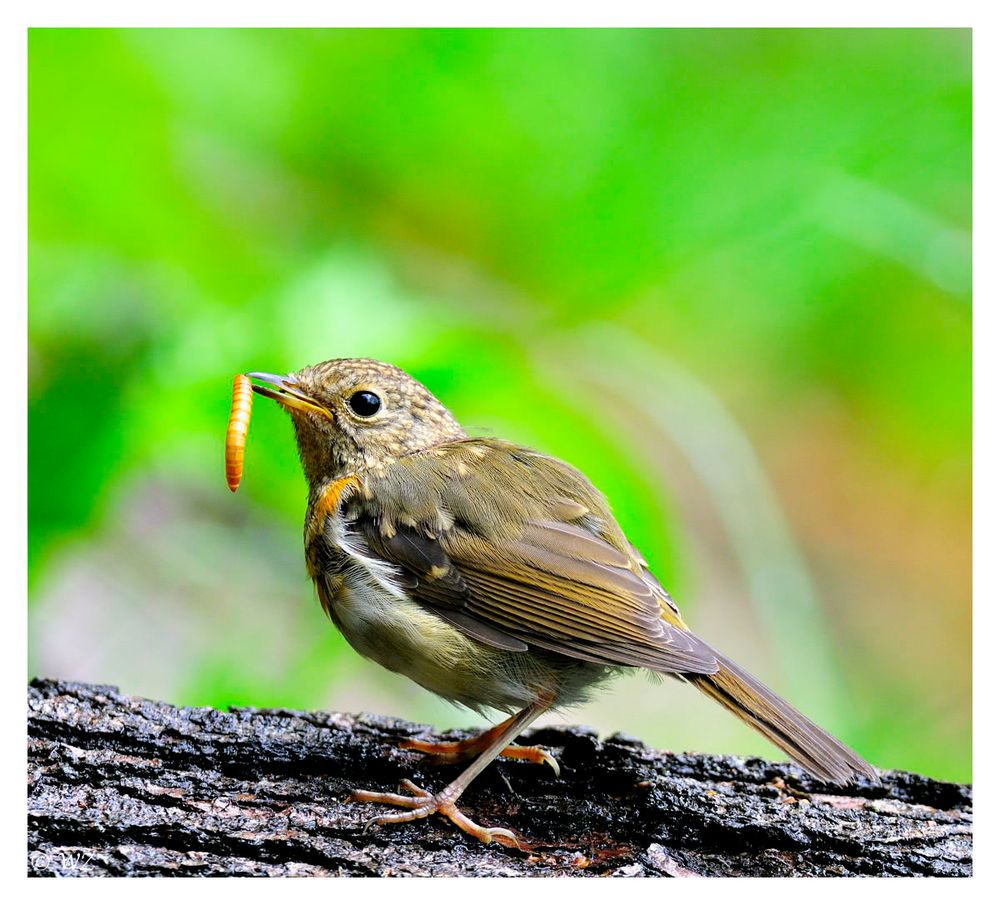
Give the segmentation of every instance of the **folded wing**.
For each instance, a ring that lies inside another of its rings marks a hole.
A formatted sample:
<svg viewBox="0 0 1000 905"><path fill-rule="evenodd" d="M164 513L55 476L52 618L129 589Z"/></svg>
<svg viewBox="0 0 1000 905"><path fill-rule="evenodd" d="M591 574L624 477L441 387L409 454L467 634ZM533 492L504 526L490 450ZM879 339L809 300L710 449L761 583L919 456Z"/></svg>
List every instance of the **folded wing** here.
<svg viewBox="0 0 1000 905"><path fill-rule="evenodd" d="M376 520L359 518L353 526L372 554L401 568L408 595L471 637L502 649L519 650L535 647L598 664L643 667L657 671L709 674L719 669L714 652L693 635L663 619L669 598L637 561L581 525L550 519L529 520L514 538L497 540L457 526L438 532L399 525L388 535Z"/></svg>

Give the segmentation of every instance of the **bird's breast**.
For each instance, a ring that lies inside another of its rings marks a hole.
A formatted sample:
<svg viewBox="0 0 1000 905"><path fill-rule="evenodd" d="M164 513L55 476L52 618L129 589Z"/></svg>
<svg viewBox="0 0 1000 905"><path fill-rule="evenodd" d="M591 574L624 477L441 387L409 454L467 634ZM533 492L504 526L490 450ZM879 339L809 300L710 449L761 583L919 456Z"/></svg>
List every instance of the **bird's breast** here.
<svg viewBox="0 0 1000 905"><path fill-rule="evenodd" d="M378 583L366 579L364 575L350 568L333 581L323 577L316 583L324 609L355 651L389 670L406 676L428 690L451 701L476 709L487 707L511 711L526 706L537 693L518 677L527 671L515 667L510 658L526 657L492 649L463 634L407 597L390 594Z"/></svg>
<svg viewBox="0 0 1000 905"><path fill-rule="evenodd" d="M323 532L307 548L307 564L325 611L355 651L389 670L404 675L438 695L473 708L488 706L502 709L523 708L533 695L521 682L507 678L512 671L495 661L499 653L459 631L408 597L399 567L373 557L350 529L350 522L341 511L328 516Z"/></svg>
<svg viewBox="0 0 1000 905"><path fill-rule="evenodd" d="M392 593L360 569L348 568L339 577L335 593L320 591L320 596L329 615L351 645L360 654L393 671L403 673L423 684L441 660L454 661L460 659L467 647L466 639L458 632L411 600L403 593Z"/></svg>

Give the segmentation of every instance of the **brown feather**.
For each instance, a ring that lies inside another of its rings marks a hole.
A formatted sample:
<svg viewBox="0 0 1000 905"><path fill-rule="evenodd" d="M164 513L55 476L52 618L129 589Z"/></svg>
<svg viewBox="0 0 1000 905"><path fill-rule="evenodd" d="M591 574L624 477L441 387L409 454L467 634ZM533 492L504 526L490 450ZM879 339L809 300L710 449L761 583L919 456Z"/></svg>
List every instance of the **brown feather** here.
<svg viewBox="0 0 1000 905"><path fill-rule="evenodd" d="M877 772L857 754L805 716L736 664L719 655L720 670L711 675L686 675L686 680L721 704L744 722L762 734L790 757L818 777L839 785L847 784L858 773L876 782L880 781Z"/></svg>
<svg viewBox="0 0 1000 905"><path fill-rule="evenodd" d="M373 518L359 515L353 524L371 554L407 570L407 593L458 629L488 644L511 650L511 641L607 665L643 667L666 672L710 672L716 668L714 652L688 632L668 625L660 616L661 604L648 585L628 569L577 559L565 550L594 554L607 563L629 562L627 556L596 537L585 539L573 525L565 531L534 523L528 533L533 545L519 540L490 542L453 527L436 540L415 528L400 527L388 538Z"/></svg>

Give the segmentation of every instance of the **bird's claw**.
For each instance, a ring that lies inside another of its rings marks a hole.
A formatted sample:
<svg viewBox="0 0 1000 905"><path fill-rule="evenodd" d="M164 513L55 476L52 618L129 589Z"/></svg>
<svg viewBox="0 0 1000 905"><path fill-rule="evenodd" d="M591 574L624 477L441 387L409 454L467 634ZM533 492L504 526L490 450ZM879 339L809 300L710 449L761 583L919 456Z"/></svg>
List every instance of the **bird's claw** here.
<svg viewBox="0 0 1000 905"><path fill-rule="evenodd" d="M454 801L442 794L434 795L424 790L408 779L403 779L400 784L411 795L404 795L358 790L353 790L346 801L389 805L401 809L374 817L365 824L363 832L368 832L374 826L408 822L438 814L448 819L464 832L484 843L494 842L509 848L527 851L531 848L509 829L498 827L484 827L471 820L460 811Z"/></svg>

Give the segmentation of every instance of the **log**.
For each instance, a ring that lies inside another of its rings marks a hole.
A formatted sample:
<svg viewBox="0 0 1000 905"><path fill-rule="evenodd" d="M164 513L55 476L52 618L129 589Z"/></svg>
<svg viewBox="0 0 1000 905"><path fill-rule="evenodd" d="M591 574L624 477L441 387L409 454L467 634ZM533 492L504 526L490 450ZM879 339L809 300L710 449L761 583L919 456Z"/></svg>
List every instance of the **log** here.
<svg viewBox="0 0 1000 905"><path fill-rule="evenodd" d="M545 766L503 760L488 768L461 800L466 813L483 824L513 827L534 846L528 853L477 843L438 817L405 824L365 828L379 806L344 802L352 787L392 790L404 776L427 788L441 789L461 768L436 764L396 746L403 737L459 739L460 733L434 734L429 728L379 716L235 708L227 712L171 705L123 695L115 688L42 679L31 681L28 691L28 869L29 875L122 876L168 875L313 876L968 876L972 871L971 788L900 771L886 771L881 786L864 780L847 788L829 787L793 766L745 757L667 753L620 734L602 740L587 728L546 728L525 734L525 740L551 749L563 767L559 779Z"/></svg>

